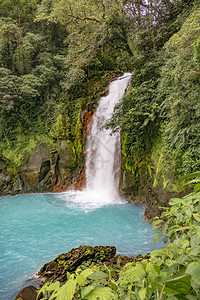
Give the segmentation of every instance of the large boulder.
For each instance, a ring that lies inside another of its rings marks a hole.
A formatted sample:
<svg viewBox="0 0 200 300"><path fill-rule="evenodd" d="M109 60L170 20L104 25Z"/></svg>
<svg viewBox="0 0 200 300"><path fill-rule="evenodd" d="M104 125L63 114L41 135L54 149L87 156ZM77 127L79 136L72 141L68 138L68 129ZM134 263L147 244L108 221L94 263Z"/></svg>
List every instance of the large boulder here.
<svg viewBox="0 0 200 300"><path fill-rule="evenodd" d="M43 278L48 281L53 282L58 280L61 282L65 282L67 279L67 272L73 272L81 265L85 262L91 260L96 263L101 262L107 262L115 256L116 252L116 249L113 245L112 247L106 246L98 246L94 247L82 245L78 248L75 248L68 252L64 254L59 255L56 259L44 265L40 270L37 275Z"/></svg>
<svg viewBox="0 0 200 300"><path fill-rule="evenodd" d="M42 190L43 182L41 181L44 181L46 186L51 184L51 179L48 183L48 177L50 169L50 164L49 149L47 145L45 144L39 144L41 145L37 145L33 152L31 154L27 152L19 168L19 174L23 182L23 189L28 192L31 191L38 191Z"/></svg>
<svg viewBox="0 0 200 300"><path fill-rule="evenodd" d="M26 152L20 166L19 166L17 174L10 174L5 164L0 163L0 195L36 192L60 192L64 191L68 188L76 188L81 189L85 184L83 168L77 168L74 164L75 159L74 154L68 142L64 140L61 140L54 146L43 143L38 143L36 147L30 153Z"/></svg>

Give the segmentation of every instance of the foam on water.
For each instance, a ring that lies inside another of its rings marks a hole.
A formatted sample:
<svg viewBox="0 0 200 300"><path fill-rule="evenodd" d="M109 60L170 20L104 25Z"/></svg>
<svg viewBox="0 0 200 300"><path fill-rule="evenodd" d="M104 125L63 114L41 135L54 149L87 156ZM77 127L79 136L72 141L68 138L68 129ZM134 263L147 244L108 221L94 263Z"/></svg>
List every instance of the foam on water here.
<svg viewBox="0 0 200 300"><path fill-rule="evenodd" d="M106 192L102 191L96 192L98 191L90 190L85 190L83 191L70 191L63 193L61 193L57 195L59 200L63 202L66 207L72 208L81 209L86 212L88 212L104 206L115 205L122 205L126 203L121 197L117 197L116 199L111 198Z"/></svg>

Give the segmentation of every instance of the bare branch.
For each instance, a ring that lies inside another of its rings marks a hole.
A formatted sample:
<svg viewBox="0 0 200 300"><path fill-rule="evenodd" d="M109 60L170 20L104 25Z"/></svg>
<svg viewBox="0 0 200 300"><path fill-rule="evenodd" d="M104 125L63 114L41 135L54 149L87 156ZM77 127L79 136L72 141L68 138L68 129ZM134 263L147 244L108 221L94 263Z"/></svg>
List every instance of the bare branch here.
<svg viewBox="0 0 200 300"><path fill-rule="evenodd" d="M65 14L69 17L76 20L87 21L92 21L96 22L100 24L101 24L103 23L99 20L93 17L89 17L85 16L86 17L81 17L77 15L73 15L72 13L70 14L66 12Z"/></svg>

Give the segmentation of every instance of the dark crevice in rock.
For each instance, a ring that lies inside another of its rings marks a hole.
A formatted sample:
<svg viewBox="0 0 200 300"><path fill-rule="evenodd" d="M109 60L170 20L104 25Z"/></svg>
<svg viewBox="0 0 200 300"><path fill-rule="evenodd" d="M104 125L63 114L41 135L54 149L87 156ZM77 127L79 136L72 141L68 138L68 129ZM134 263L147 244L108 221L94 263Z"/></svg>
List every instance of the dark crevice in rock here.
<svg viewBox="0 0 200 300"><path fill-rule="evenodd" d="M48 173L50 169L50 160L49 160L42 162L42 165L41 165L38 177L38 182L41 182L45 177Z"/></svg>

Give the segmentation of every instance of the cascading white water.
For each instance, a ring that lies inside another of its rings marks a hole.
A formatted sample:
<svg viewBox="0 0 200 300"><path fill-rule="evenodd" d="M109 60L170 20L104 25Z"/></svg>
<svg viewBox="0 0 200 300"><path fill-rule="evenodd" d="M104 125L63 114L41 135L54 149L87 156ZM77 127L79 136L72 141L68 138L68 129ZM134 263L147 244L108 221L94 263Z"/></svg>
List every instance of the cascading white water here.
<svg viewBox="0 0 200 300"><path fill-rule="evenodd" d="M126 73L110 84L109 88L109 92L107 96L100 99L96 112L89 125L88 131L87 146L86 169L86 190L102 196L104 200L113 201L119 198L118 195L119 178L121 163L121 156L120 133L112 133L111 129L105 129L104 125L111 119L115 105L119 103L125 92L126 88L130 81L132 73Z"/></svg>
<svg viewBox="0 0 200 300"><path fill-rule="evenodd" d="M121 156L120 133L110 134L113 132L109 129L107 130L103 127L112 116L115 106L121 99L131 79L131 73L126 73L110 84L108 96L101 98L95 114L90 123L88 130L87 145L86 168L86 188L82 191L70 191L60 194L59 198L67 203L66 205L73 208L77 206L87 212L105 205L122 204L126 203L119 197L118 191L121 160Z"/></svg>

